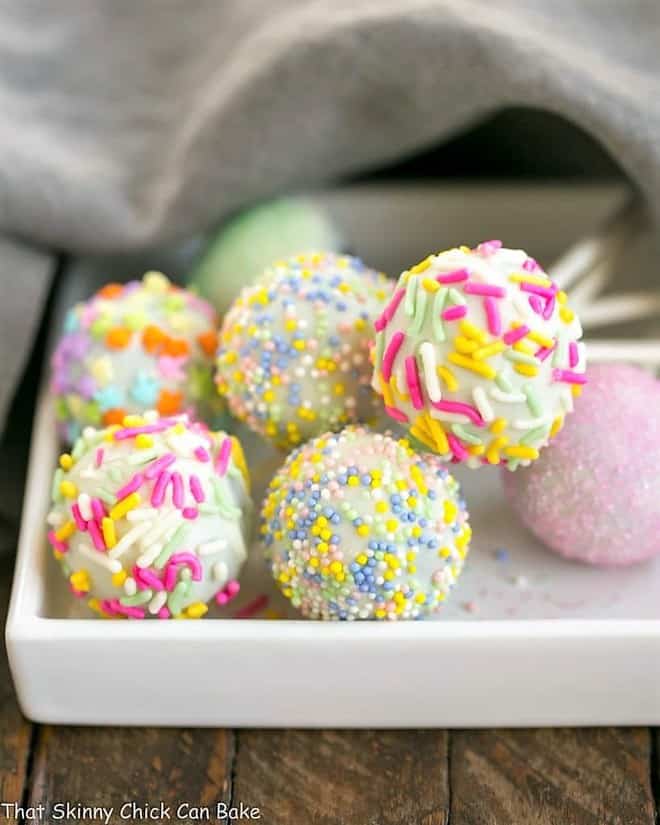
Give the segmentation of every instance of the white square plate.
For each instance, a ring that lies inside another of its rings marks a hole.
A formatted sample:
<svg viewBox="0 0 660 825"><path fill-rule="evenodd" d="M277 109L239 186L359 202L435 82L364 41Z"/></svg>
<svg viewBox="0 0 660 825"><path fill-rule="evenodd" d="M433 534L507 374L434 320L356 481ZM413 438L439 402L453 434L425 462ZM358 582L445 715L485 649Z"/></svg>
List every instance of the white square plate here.
<svg viewBox="0 0 660 825"><path fill-rule="evenodd" d="M33 720L56 723L218 726L472 727L509 725L656 724L660 722L660 559L625 570L597 570L563 560L548 552L516 522L501 493L497 470L459 471L471 513L474 538L467 568L444 612L436 620L408 623L322 623L298 619L275 591L257 548L253 550L237 601L199 622L123 622L92 619L73 602L46 545L44 523L58 448L50 399L42 392L36 414L17 565L7 627L10 662L23 711ZM525 248L546 264L607 214L621 193L610 187L480 187L401 185L352 187L318 195L342 227L351 250L393 275L432 249L494 237ZM60 294L59 321L63 307L110 278L161 266L176 274L184 270L193 244L182 252L77 261ZM245 441L254 478L256 503L281 458L250 436ZM654 251L651 238L633 248L628 272L648 274ZM262 607L253 618L236 619L259 598Z"/></svg>

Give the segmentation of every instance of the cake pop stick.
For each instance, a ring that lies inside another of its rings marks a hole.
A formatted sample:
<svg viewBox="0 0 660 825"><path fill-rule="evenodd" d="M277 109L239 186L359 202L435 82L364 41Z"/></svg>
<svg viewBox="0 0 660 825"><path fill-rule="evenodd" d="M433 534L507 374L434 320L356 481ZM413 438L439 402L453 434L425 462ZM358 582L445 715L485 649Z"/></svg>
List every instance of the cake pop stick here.
<svg viewBox="0 0 660 825"><path fill-rule="evenodd" d="M605 326L626 321L636 320L657 316L660 320L660 292L642 292L614 294L600 299L581 308L580 313L581 320L584 328L589 328Z"/></svg>
<svg viewBox="0 0 660 825"><path fill-rule="evenodd" d="M589 363L630 363L655 367L660 367L660 340L654 339L645 340L625 339L615 339L611 340L591 340L586 342Z"/></svg>

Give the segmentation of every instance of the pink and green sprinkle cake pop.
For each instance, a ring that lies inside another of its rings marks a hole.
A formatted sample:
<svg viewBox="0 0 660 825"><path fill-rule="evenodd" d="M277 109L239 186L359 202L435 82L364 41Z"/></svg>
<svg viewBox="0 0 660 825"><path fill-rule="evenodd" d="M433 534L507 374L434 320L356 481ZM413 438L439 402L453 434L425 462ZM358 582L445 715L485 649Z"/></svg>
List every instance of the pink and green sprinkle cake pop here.
<svg viewBox="0 0 660 825"><path fill-rule="evenodd" d="M207 603L213 599L222 606L239 591L238 577L246 557L251 509L248 474L239 441L221 432L211 432L202 424L191 422L186 415L161 417L153 410L141 416L126 416L121 423L98 431L88 426L70 452L62 454L52 484L53 505L48 517L48 539L73 595L86 601L88 606L103 617L133 618L199 618L207 612Z"/></svg>

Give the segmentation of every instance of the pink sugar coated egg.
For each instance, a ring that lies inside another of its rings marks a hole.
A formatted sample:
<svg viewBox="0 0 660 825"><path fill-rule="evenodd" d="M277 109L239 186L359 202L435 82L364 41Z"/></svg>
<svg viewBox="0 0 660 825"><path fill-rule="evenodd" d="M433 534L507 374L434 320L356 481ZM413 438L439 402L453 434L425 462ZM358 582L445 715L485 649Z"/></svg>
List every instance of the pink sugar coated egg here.
<svg viewBox="0 0 660 825"><path fill-rule="evenodd" d="M660 552L660 383L649 374L635 367L620 365L600 365L589 368L588 382L573 414L548 450L532 465L515 474L503 473L504 486L512 507L527 527L551 549L564 556L594 565L623 566L644 560Z"/></svg>

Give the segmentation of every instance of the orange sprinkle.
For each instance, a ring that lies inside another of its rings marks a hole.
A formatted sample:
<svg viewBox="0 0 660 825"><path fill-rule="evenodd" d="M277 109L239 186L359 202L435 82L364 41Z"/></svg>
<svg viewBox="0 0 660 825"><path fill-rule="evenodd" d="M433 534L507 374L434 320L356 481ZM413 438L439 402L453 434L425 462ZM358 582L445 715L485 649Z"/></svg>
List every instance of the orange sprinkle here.
<svg viewBox="0 0 660 825"><path fill-rule="evenodd" d="M167 336L165 334L158 326L152 324L145 327L142 334L142 345L147 352L154 354L160 350L164 344Z"/></svg>
<svg viewBox="0 0 660 825"><path fill-rule="evenodd" d="M200 334L197 338L198 343L207 356L214 357L217 347L217 334L215 330L212 329Z"/></svg>
<svg viewBox="0 0 660 825"><path fill-rule="evenodd" d="M99 290L97 294L99 298L109 299L113 299L118 297L122 294L124 286L121 284L113 282L106 285Z"/></svg>
<svg viewBox="0 0 660 825"><path fill-rule="evenodd" d="M186 340L184 339L171 338L167 337L164 346L164 351L166 355L173 357L178 357L187 356L189 353L189 346Z"/></svg>
<svg viewBox="0 0 660 825"><path fill-rule="evenodd" d="M175 414L180 411L182 402L182 393L177 391L171 391L164 389L159 392L157 404L157 410L161 416L166 416Z"/></svg>
<svg viewBox="0 0 660 825"><path fill-rule="evenodd" d="M105 341L107 346L112 349L124 349L130 342L132 334L130 330L124 327L113 327L108 332Z"/></svg>
<svg viewBox="0 0 660 825"><path fill-rule="evenodd" d="M103 416L103 422L105 426L116 425L121 425L126 414L125 410L121 408L113 408L106 411Z"/></svg>

